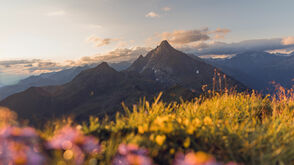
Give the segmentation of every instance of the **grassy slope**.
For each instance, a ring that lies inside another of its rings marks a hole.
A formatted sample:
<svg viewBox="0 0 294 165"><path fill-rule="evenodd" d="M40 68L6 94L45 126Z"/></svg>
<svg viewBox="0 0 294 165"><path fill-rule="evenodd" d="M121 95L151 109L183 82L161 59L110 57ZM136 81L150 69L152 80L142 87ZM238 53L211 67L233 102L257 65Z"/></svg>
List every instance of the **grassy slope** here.
<svg viewBox="0 0 294 165"><path fill-rule="evenodd" d="M204 151L213 154L217 159L225 162L230 161L242 162L246 164L293 164L294 156L294 127L293 122L294 110L294 97L280 94L277 99L263 98L255 94L234 93L230 94L214 95L208 98L198 98L193 101L167 105L157 99L152 104L143 101L131 110L126 109L126 115L117 114L116 122L104 120L100 122L96 119L92 118L89 125L84 125L83 129L85 133L94 135L99 138L104 147L103 156L100 158L102 162L109 162L115 153L117 146L121 143L134 143L149 150L151 157L159 164L166 164L171 163L176 152L180 151L185 152L192 151Z"/></svg>

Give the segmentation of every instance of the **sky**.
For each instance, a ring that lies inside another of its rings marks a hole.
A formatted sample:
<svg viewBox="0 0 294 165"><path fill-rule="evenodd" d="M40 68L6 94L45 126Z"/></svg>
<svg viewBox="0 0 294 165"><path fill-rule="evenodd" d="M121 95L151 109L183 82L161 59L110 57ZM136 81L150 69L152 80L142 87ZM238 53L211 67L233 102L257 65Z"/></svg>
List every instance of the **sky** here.
<svg viewBox="0 0 294 165"><path fill-rule="evenodd" d="M40 0L0 0L0 84L9 84L29 75L61 70L67 67L74 66L115 57L114 61L120 56L126 57L126 61L147 52L162 40L167 39L175 47L186 52L197 54L232 54L251 49L262 51L283 52L291 52L294 42L294 23L291 19L294 15L294 0L245 0L155 0Z"/></svg>

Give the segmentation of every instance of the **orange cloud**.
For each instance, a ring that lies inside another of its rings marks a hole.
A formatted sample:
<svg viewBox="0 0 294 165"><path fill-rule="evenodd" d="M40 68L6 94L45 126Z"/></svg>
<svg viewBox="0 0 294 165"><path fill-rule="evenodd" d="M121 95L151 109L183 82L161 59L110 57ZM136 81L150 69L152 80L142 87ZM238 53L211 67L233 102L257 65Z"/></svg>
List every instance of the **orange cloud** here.
<svg viewBox="0 0 294 165"><path fill-rule="evenodd" d="M208 28L204 28L206 29L198 30L177 30L173 32L165 32L161 34L160 35L162 40L168 40L173 44L186 44L198 41L202 41L209 40L210 38L208 34Z"/></svg>
<svg viewBox="0 0 294 165"><path fill-rule="evenodd" d="M162 10L166 12L171 11L171 8L167 6L165 7L163 7Z"/></svg>
<svg viewBox="0 0 294 165"><path fill-rule="evenodd" d="M288 36L290 37L283 38L281 42L283 45L294 45L294 37L292 36Z"/></svg>
<svg viewBox="0 0 294 165"><path fill-rule="evenodd" d="M118 48L108 52L91 56L87 56L83 57L80 59L75 61L73 60L69 60L62 63L55 62L53 61L36 59L28 60L14 60L0 61L0 72L7 73L11 73L15 75L17 74L24 75L33 75L50 72L54 72L69 68L76 66L81 66L81 65L97 63L104 61L109 62L117 62L134 60L140 55L144 55L151 50L151 48L141 47L137 47L133 48Z"/></svg>
<svg viewBox="0 0 294 165"><path fill-rule="evenodd" d="M283 54L290 54L294 52L294 49L290 48L291 49L277 49L265 51L269 53L274 53L274 54L278 53Z"/></svg>
<svg viewBox="0 0 294 165"><path fill-rule="evenodd" d="M100 47L108 45L114 42L120 41L118 40L120 39L105 38L100 38L95 36L91 36L86 40L89 42L95 43L93 44L97 47Z"/></svg>
<svg viewBox="0 0 294 165"><path fill-rule="evenodd" d="M46 60L34 59L31 60L14 60L0 61L0 70L1 70L6 73L23 74L36 74L48 72L57 71L67 68L63 65L62 64Z"/></svg>
<svg viewBox="0 0 294 165"><path fill-rule="evenodd" d="M139 55L145 55L149 50L150 52L151 48L141 47L136 47L134 48L129 49L127 48L118 48L109 52L92 56L87 56L83 57L79 60L74 62L75 61L70 61L75 65L80 65L92 63L96 63L104 61L109 62L114 62L127 61L136 59Z"/></svg>
<svg viewBox="0 0 294 165"><path fill-rule="evenodd" d="M230 29L222 28L217 28L217 29L211 32L212 33L219 33L226 34L232 31Z"/></svg>
<svg viewBox="0 0 294 165"><path fill-rule="evenodd" d="M231 32L231 30L224 28L218 28L215 30L208 33L210 34L214 34L214 39L221 39L225 38L225 35L230 32Z"/></svg>
<svg viewBox="0 0 294 165"><path fill-rule="evenodd" d="M205 41L213 39L220 39L224 38L227 33L231 32L231 30L227 29L218 28L215 30L211 31L207 28L202 29L184 30L177 30L173 32L164 32L159 35L162 41L163 40L167 40L171 42L173 44L181 44L181 45L185 44L189 44L195 42ZM214 37L211 37L211 35L214 35Z"/></svg>

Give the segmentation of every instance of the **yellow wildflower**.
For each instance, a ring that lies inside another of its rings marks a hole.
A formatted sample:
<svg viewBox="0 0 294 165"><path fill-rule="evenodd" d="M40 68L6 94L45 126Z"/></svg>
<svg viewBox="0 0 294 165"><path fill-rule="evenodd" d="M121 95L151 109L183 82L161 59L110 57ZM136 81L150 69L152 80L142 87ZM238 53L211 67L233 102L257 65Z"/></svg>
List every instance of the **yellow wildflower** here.
<svg viewBox="0 0 294 165"><path fill-rule="evenodd" d="M189 125L186 130L186 132L190 135L192 135L194 133L195 127L193 125Z"/></svg>
<svg viewBox="0 0 294 165"><path fill-rule="evenodd" d="M164 122L168 121L168 116L161 116L163 117L159 116L154 120L154 124L161 126L165 125L164 124Z"/></svg>
<svg viewBox="0 0 294 165"><path fill-rule="evenodd" d="M189 119L185 119L183 122L184 125L187 126L190 124Z"/></svg>
<svg viewBox="0 0 294 165"><path fill-rule="evenodd" d="M192 124L195 128L196 127L200 126L201 122L198 118L194 118L196 119L193 119Z"/></svg>
<svg viewBox="0 0 294 165"><path fill-rule="evenodd" d="M138 126L138 131L141 135L142 134L144 133L144 129L143 126Z"/></svg>
<svg viewBox="0 0 294 165"><path fill-rule="evenodd" d="M207 125L212 125L212 123L213 123L211 118L207 116L204 118L204 124Z"/></svg>
<svg viewBox="0 0 294 165"><path fill-rule="evenodd" d="M171 148L173 149L170 149L169 153L172 154L176 153L175 152L175 149Z"/></svg>
<svg viewBox="0 0 294 165"><path fill-rule="evenodd" d="M187 148L190 146L190 139L191 138L187 137L184 142L183 145L186 149Z"/></svg>
<svg viewBox="0 0 294 165"><path fill-rule="evenodd" d="M166 137L165 135L157 135L155 139L156 143L161 146L162 144L163 146L164 141L165 143Z"/></svg>
<svg viewBox="0 0 294 165"><path fill-rule="evenodd" d="M141 135L142 134L147 131L148 131L148 125L147 124L143 124L143 125L138 126L138 131Z"/></svg>
<svg viewBox="0 0 294 165"><path fill-rule="evenodd" d="M149 138L152 142L154 139L154 134L151 134Z"/></svg>

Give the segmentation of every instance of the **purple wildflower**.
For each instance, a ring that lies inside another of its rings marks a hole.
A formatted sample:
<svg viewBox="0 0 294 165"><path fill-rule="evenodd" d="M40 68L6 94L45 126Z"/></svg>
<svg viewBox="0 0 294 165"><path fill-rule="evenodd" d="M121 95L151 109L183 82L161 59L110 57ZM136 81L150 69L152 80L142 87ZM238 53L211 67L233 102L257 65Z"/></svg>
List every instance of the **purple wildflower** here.
<svg viewBox="0 0 294 165"><path fill-rule="evenodd" d="M142 149L135 145L131 144L125 145L126 144L121 144L118 148L118 152L112 162L113 165L151 165L153 164L151 158L148 157L148 151L144 149Z"/></svg>
<svg viewBox="0 0 294 165"><path fill-rule="evenodd" d="M95 154L99 153L101 147L100 146L97 139L91 136L86 136L79 130L78 129L66 126L57 132L49 142L48 141L47 148L50 149L54 149L63 150L65 151L63 157L67 160L73 160L76 165L82 164L84 163L84 159L86 154Z"/></svg>
<svg viewBox="0 0 294 165"><path fill-rule="evenodd" d="M20 164L37 165L41 165L45 163L45 158L42 154L40 150L41 146L40 145L40 140L36 132L33 128L25 127L27 128L22 128L7 126L9 127L2 128L0 131L0 165L9 164Z"/></svg>

